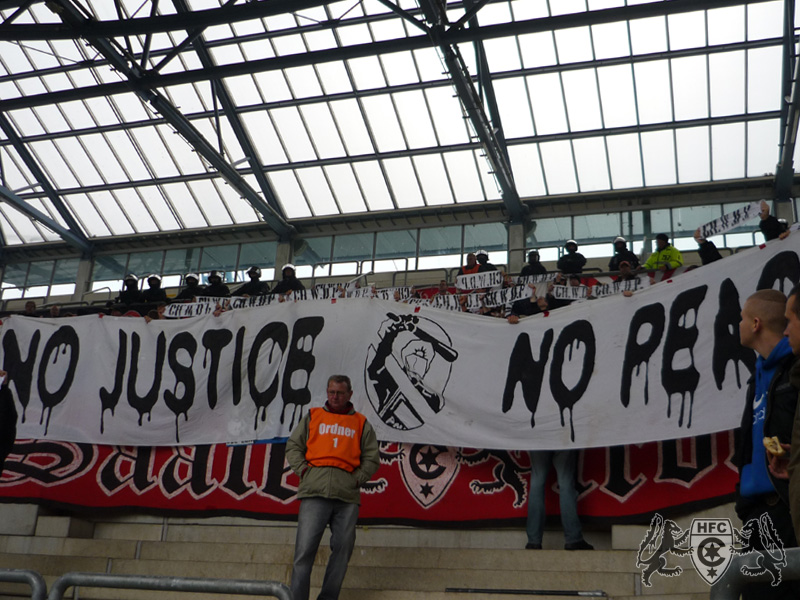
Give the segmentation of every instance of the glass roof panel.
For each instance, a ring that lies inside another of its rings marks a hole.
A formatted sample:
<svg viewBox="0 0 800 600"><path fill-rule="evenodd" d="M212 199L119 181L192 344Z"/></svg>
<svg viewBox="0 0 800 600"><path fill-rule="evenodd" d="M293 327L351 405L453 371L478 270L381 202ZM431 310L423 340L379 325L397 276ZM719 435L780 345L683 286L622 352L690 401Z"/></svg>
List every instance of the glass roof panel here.
<svg viewBox="0 0 800 600"><path fill-rule="evenodd" d="M458 99L454 98L454 93L451 87L438 87L425 90L437 137L440 144L445 145L468 143L470 139L468 128Z"/></svg>
<svg viewBox="0 0 800 600"><path fill-rule="evenodd" d="M549 193L553 194L572 193L578 191L571 145L568 141L547 142L539 146Z"/></svg>
<svg viewBox="0 0 800 600"><path fill-rule="evenodd" d="M779 109L781 94L781 50L778 46L767 48L751 50L748 53L748 68L747 73L748 79L747 102L748 112L758 112Z"/></svg>
<svg viewBox="0 0 800 600"><path fill-rule="evenodd" d="M79 215L79 220L86 231L92 232L92 237L104 237L112 234L108 226L87 194L75 194L62 196L65 202L75 214Z"/></svg>
<svg viewBox="0 0 800 600"><path fill-rule="evenodd" d="M511 37L504 38L490 39L484 42L484 46L489 67L492 72L499 72L517 70L521 68L521 60L518 46L515 38Z"/></svg>
<svg viewBox="0 0 800 600"><path fill-rule="evenodd" d="M255 73L254 76L261 92L262 96L274 102L292 99L292 94L285 77L282 71L267 71L263 72Z"/></svg>
<svg viewBox="0 0 800 600"><path fill-rule="evenodd" d="M32 153L37 159L41 167L50 179L53 184L59 187L77 187L79 183L69 166L66 162L56 146L52 141L45 141L28 144Z"/></svg>
<svg viewBox="0 0 800 600"><path fill-rule="evenodd" d="M290 161L312 160L317 158L316 154L301 116L297 108L292 107L270 110L269 113L274 122L277 131L287 151Z"/></svg>
<svg viewBox="0 0 800 600"><path fill-rule="evenodd" d="M191 194L195 204L199 205L205 218L211 226L219 226L230 225L234 223L232 218L227 209L227 205L222 200L217 189L212 181L187 182L187 194ZM176 197L172 195L174 202Z"/></svg>
<svg viewBox="0 0 800 600"><path fill-rule="evenodd" d="M112 235L124 235L136 233L130 222L125 212L122 211L120 207L111 194L101 193L96 194L92 193L87 195L104 221L108 226Z"/></svg>
<svg viewBox="0 0 800 600"><path fill-rule="evenodd" d="M438 155L416 156L412 158L413 163L421 184L425 200L426 205L437 205L450 204L454 203L453 194L450 185L442 156Z"/></svg>
<svg viewBox="0 0 800 600"><path fill-rule="evenodd" d="M300 111L310 133L316 151L320 158L327 158L344 156L345 152L342 140L336 127L330 108L327 104L314 104L300 107Z"/></svg>
<svg viewBox="0 0 800 600"><path fill-rule="evenodd" d="M419 82L419 77L416 70L416 65L413 56L410 52L395 53L387 54L380 57L380 61L383 73L385 73L388 85L393 86Z"/></svg>
<svg viewBox="0 0 800 600"><path fill-rule="evenodd" d="M600 137L574 140L573 146L578 176L578 184L581 192L605 190L610 188L609 170L605 145L605 140Z"/></svg>
<svg viewBox="0 0 800 600"><path fill-rule="evenodd" d="M367 209L364 199L353 169L351 165L332 165L324 167L325 175L330 184L337 203L345 213L361 212L365 212Z"/></svg>
<svg viewBox="0 0 800 600"><path fill-rule="evenodd" d="M526 34L518 36L520 51L523 61L523 68L532 68L557 64L555 45L552 34L548 32Z"/></svg>
<svg viewBox="0 0 800 600"><path fill-rule="evenodd" d="M731 43L743 40L745 36L745 9L741 6L732 6L707 11L708 35L708 43L712 45Z"/></svg>
<svg viewBox="0 0 800 600"><path fill-rule="evenodd" d="M677 183L677 168L675 162L675 154L674 133L670 130L654 132L646 132L641 135L642 157L644 168L644 179L645 185L657 186L662 185L669 185Z"/></svg>
<svg viewBox="0 0 800 600"><path fill-rule="evenodd" d="M711 116L715 116L735 114L743 114L745 110L745 52L734 52L714 55L709 56L709 65L711 100Z"/></svg>
<svg viewBox="0 0 800 600"><path fill-rule="evenodd" d="M238 106L246 106L261 103L262 99L258 89L252 76L248 75L232 77L225 79L225 85L229 95Z"/></svg>
<svg viewBox="0 0 800 600"><path fill-rule="evenodd" d="M635 85L637 101L639 122L643 124L666 122L672 120L672 105L671 96L669 62L664 60L637 64L634 67Z"/></svg>
<svg viewBox="0 0 800 600"><path fill-rule="evenodd" d="M779 137L779 121L775 119L761 121L755 121L747 124L747 177L758 177L774 173L779 157L779 150L775 142Z"/></svg>
<svg viewBox="0 0 800 600"><path fill-rule="evenodd" d="M317 216L336 214L340 212L333 197L330 186L326 180L323 169L314 167L316 168L300 169L296 170L296 174L299 180L305 196L311 204L313 214Z"/></svg>
<svg viewBox="0 0 800 600"><path fill-rule="evenodd" d="M493 83L501 116L501 120L504 126L504 132L507 139L534 135L534 131L530 104L524 78L498 79Z"/></svg>
<svg viewBox="0 0 800 600"><path fill-rule="evenodd" d="M629 22L630 26L630 35L631 43L634 55L663 52L668 49L667 39L666 18L659 16L632 20Z"/></svg>
<svg viewBox="0 0 800 600"><path fill-rule="evenodd" d="M108 200L118 202L124 209L136 232L139 233L154 232L159 230L158 226L150 214L148 208L142 201L138 193L132 189L124 189L113 191L114 200ZM97 202L106 201L101 199L105 194L112 195L111 192L96 192L92 195L98 199Z"/></svg>
<svg viewBox="0 0 800 600"><path fill-rule="evenodd" d="M515 177L515 185L521 197L544 196L546 192L538 148L535 144L509 146L509 154L512 167ZM459 184L458 178L453 183Z"/></svg>
<svg viewBox="0 0 800 600"><path fill-rule="evenodd" d="M155 186L146 186L137 188L144 202L158 224L161 231L175 230L180 228L180 224L173 209L167 202L160 188Z"/></svg>
<svg viewBox="0 0 800 600"><path fill-rule="evenodd" d="M276 193L285 214L288 218L297 218L308 217L312 215L303 192L293 171L276 171L268 173L268 177L272 186Z"/></svg>
<svg viewBox="0 0 800 600"><path fill-rule="evenodd" d="M377 57L365 57L347 60L347 65L353 80L354 87L359 90L365 90L385 87L386 83L381 63Z"/></svg>
<svg viewBox="0 0 800 600"><path fill-rule="evenodd" d="M670 15L667 19L669 46L671 50L678 50L703 46L706 44L705 12L691 12L682 14Z"/></svg>
<svg viewBox="0 0 800 600"><path fill-rule="evenodd" d="M622 22L616 23L609 23L592 26L591 31L595 58L599 60L626 56L630 56L630 42L626 23Z"/></svg>
<svg viewBox="0 0 800 600"><path fill-rule="evenodd" d="M747 6L747 35L749 40L753 40L780 37L782 34L783 10L783 2L777 1L754 4Z"/></svg>
<svg viewBox="0 0 800 600"><path fill-rule="evenodd" d="M605 127L622 127L636 124L636 102L634 93L633 76L630 67L626 65L621 66L605 67L597 70L602 108Z"/></svg>
<svg viewBox="0 0 800 600"><path fill-rule="evenodd" d="M381 170L379 162L374 161L353 163L353 167L357 178L361 188L364 192L364 197L369 209L374 211L383 210L388 210L396 208L392 199L386 180Z"/></svg>
<svg viewBox="0 0 800 600"><path fill-rule="evenodd" d="M332 62L330 63L323 63L316 66L316 70L319 78L322 89L325 94L334 94L350 92L353 88L348 77L344 62Z"/></svg>
<svg viewBox="0 0 800 600"><path fill-rule="evenodd" d="M564 64L592 60L592 54L591 31L589 27L578 27L570 29L560 30L555 32L556 45L559 63Z"/></svg>
<svg viewBox="0 0 800 600"><path fill-rule="evenodd" d="M642 172L640 168L631 168L632 164L637 166L640 159L640 150L639 139L636 134L607 136L607 143L611 175L611 181L614 189L637 187L643 185Z"/></svg>
<svg viewBox="0 0 800 600"><path fill-rule="evenodd" d="M61 156L63 156L70 168L82 185L98 185L104 183L95 166L87 155L85 149L77 139L71 138L66 138L52 141L58 149Z"/></svg>
<svg viewBox="0 0 800 600"><path fill-rule="evenodd" d="M373 153L374 149L369 132L362 116L362 110L357 100L342 100L329 103L339 131L342 135L347 154L353 156Z"/></svg>
<svg viewBox="0 0 800 600"><path fill-rule="evenodd" d="M712 176L714 180L743 177L745 173L745 124L736 123L731 124L711 126Z"/></svg>
<svg viewBox="0 0 800 600"><path fill-rule="evenodd" d="M401 126L409 148L425 148L437 145L433 126L424 95L421 90L393 94L393 96Z"/></svg>
<svg viewBox="0 0 800 600"><path fill-rule="evenodd" d="M560 79L558 74L545 74L527 78L530 92L531 103L533 110L535 127L538 135L564 132L568 129Z"/></svg>
<svg viewBox="0 0 800 600"><path fill-rule="evenodd" d="M391 186L394 192L398 208L406 208L422 206L424 203L423 198L411 159L407 158L385 159L383 163Z"/></svg>
<svg viewBox="0 0 800 600"><path fill-rule="evenodd" d="M675 110L676 121L708 117L708 83L705 57L698 56L681 58L673 60L671 64L672 70Z"/></svg>
<svg viewBox="0 0 800 600"><path fill-rule="evenodd" d="M709 180L711 175L709 141L709 129L705 127L680 129L676 130L676 146L678 161L678 183L685 183Z"/></svg>
<svg viewBox="0 0 800 600"><path fill-rule="evenodd" d="M597 89L597 82L594 69L589 70L571 71L563 74L562 81L565 95L570 131L579 131L599 129L603 127L603 119Z"/></svg>
<svg viewBox="0 0 800 600"><path fill-rule="evenodd" d="M312 66L302 66L285 69L284 72L293 96L299 98L313 97L322 95L322 90L320 82Z"/></svg>
<svg viewBox="0 0 800 600"><path fill-rule="evenodd" d="M363 98L362 102L368 121L370 129L373 135L379 152L387 152L406 149L406 143L399 123L397 114L391 98L384 96Z"/></svg>

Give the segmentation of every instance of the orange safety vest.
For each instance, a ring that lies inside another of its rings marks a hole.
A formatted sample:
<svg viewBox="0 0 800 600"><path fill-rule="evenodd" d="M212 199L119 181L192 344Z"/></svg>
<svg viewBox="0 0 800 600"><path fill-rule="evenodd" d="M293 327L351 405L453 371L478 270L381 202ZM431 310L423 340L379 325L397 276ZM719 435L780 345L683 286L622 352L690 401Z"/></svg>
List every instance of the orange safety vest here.
<svg viewBox="0 0 800 600"><path fill-rule="evenodd" d="M306 448L306 461L314 467L325 466L334 466L352 473L360 464L361 449L360 444L366 417L360 413L348 414L338 414L329 412L321 408L314 408L310 410L309 432Z"/></svg>

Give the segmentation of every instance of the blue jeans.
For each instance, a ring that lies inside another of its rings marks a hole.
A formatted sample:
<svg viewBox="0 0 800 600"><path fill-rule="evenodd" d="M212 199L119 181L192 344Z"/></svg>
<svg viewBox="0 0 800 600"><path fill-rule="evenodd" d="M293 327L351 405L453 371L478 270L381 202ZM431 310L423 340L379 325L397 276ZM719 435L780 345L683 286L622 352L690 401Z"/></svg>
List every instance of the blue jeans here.
<svg viewBox="0 0 800 600"><path fill-rule="evenodd" d="M330 544L331 552L318 600L337 600L355 544L355 530L359 509L359 505L318 497L302 499L299 511L295 553L290 587L295 600L308 600L312 567L325 528L330 524L331 534Z"/></svg>
<svg viewBox="0 0 800 600"><path fill-rule="evenodd" d="M530 490L528 501L528 516L526 528L528 543L541 544L545 523L545 485L551 465L555 467L558 481L561 519L564 531L566 544L579 542L583 539L581 526L577 511L577 491L575 486L578 454L578 450L561 450L557 451L529 451L531 465Z"/></svg>

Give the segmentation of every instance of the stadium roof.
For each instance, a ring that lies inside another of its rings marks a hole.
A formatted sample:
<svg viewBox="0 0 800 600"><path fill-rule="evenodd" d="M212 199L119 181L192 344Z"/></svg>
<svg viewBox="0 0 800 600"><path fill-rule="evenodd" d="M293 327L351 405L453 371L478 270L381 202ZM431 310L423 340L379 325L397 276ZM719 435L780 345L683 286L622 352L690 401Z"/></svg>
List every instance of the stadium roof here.
<svg viewBox="0 0 800 600"><path fill-rule="evenodd" d="M98 240L143 234L260 224L282 239L292 238L297 225L338 216L356 219L498 206L508 221L524 222L539 204L590 193L643 194L652 189L692 189L694 194L721 184L742 185L767 178L777 197L791 196L798 108L794 2L709 0L634 1L612 0L418 0L254 0L27 0L0 1L0 228L5 246L63 240L87 253Z"/></svg>

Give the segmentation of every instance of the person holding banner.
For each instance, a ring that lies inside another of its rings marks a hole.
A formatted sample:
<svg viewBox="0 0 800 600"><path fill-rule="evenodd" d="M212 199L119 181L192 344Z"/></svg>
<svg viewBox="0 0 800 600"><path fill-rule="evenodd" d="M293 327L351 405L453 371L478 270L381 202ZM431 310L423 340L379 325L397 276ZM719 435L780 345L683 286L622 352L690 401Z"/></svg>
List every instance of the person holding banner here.
<svg viewBox="0 0 800 600"><path fill-rule="evenodd" d="M639 270L651 271L656 270L665 271L675 269L683 265L683 257L679 250L670 245L668 235L661 233L656 236L656 242L657 250L650 255L644 265L639 268Z"/></svg>
<svg viewBox="0 0 800 600"><path fill-rule="evenodd" d="M789 382L794 356L788 338L783 336L787 321L784 315L786 299L780 291L765 288L748 297L742 309L739 327L741 345L757 352L756 369L748 384L739 438L734 458L741 479L737 487L735 506L737 514L744 523L768 514L785 548L797 546L789 508L789 486L786 480L777 478L769 471L769 457L773 450L765 448L765 440L776 438L778 442L788 443L791 439L797 404L797 391ZM800 596L800 584L788 581L775 588L768 583L749 584L745 587L742 597L746 600L768 598L796 598Z"/></svg>
<svg viewBox="0 0 800 600"><path fill-rule="evenodd" d="M268 294L270 290L268 283L260 280L261 274L261 269L257 266L253 265L248 269L247 274L251 281L249 281L238 288L231 294L234 296L245 296L247 297L260 296Z"/></svg>
<svg viewBox="0 0 800 600"><path fill-rule="evenodd" d="M329 525L331 530L331 552L318 600L337 600L355 544L355 531L360 501L360 487L369 480L379 467L379 450L375 432L364 416L354 410L351 398L353 394L350 379L343 375L332 375L327 382L327 401L323 408L311 408L291 434L286 445L286 458L290 467L300 478L297 496L301 501L291 582L292 597L296 600L308 600L312 567L322 535Z"/></svg>
<svg viewBox="0 0 800 600"><path fill-rule="evenodd" d="M698 254L701 260L702 266L718 260L722 260L722 257L714 243L702 237L701 229L699 227L694 234L694 238L698 245Z"/></svg>
<svg viewBox="0 0 800 600"><path fill-rule="evenodd" d="M194 273L187 273L184 277L184 282L185 286L174 299L184 301L186 300L191 301L197 296L201 296L204 289L204 286L199 285L200 278L198 274Z"/></svg>
<svg viewBox="0 0 800 600"><path fill-rule="evenodd" d="M546 268L541 264L539 252L536 250L531 250L528 254L528 263L521 269L520 276L524 277L534 275L542 275L547 273Z"/></svg>
<svg viewBox="0 0 800 600"><path fill-rule="evenodd" d="M271 293L274 294L286 294L295 291L304 291L305 287L302 283L296 276L295 268L293 264L287 263L281 268L282 279L273 289Z"/></svg>
<svg viewBox="0 0 800 600"><path fill-rule="evenodd" d="M761 202L760 220L759 227L767 242L778 238L783 239L789 234L788 229L788 225L785 220L781 220L770 214L770 208L767 202L763 200Z"/></svg>

